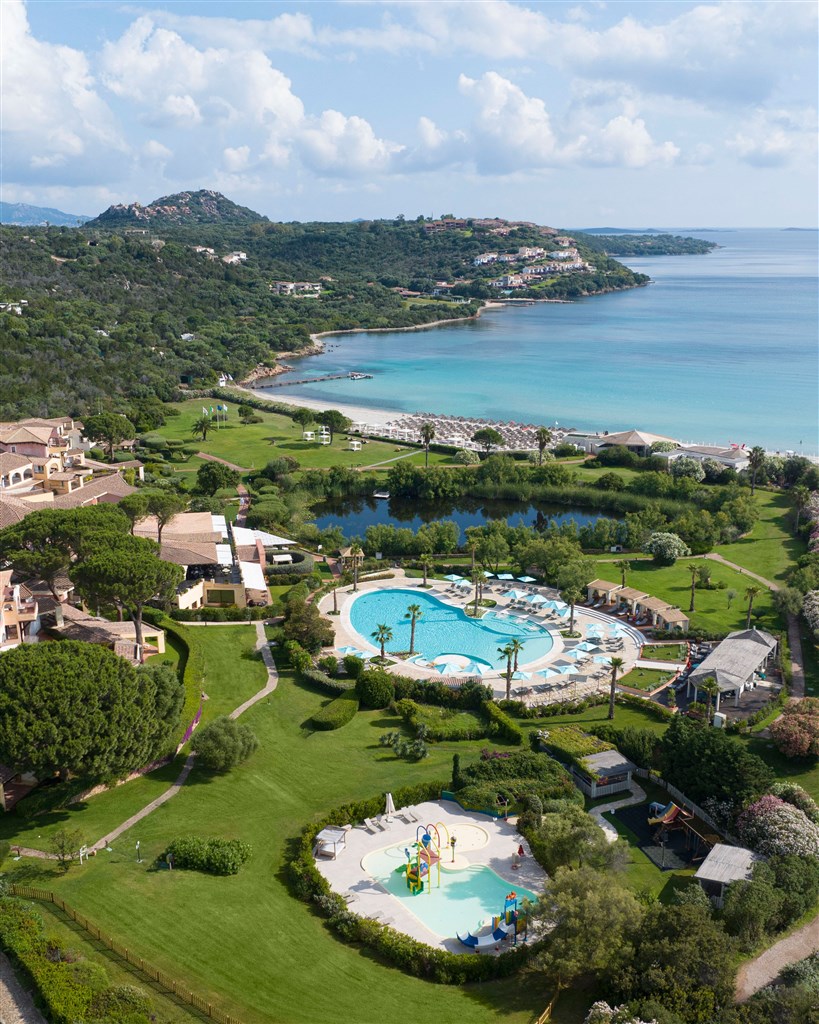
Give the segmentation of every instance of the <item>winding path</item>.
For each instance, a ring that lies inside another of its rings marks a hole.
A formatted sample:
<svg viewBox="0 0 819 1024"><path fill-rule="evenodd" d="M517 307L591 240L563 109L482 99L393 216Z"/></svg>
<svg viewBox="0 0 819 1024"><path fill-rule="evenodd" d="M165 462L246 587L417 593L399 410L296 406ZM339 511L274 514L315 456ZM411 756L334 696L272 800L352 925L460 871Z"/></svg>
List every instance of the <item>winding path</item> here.
<svg viewBox="0 0 819 1024"><path fill-rule="evenodd" d="M617 800L591 808L588 812L602 830L608 842L613 843L619 838L619 834L613 824L602 816L606 813L624 807L641 803L647 800L647 796L643 789L632 779L631 796Z"/></svg>
<svg viewBox="0 0 819 1024"><path fill-rule="evenodd" d="M89 847L90 851L100 851L177 794L187 780L194 765L196 755L192 751L188 755L178 776L167 790L121 824ZM262 621L255 624L257 638L256 649L261 652L267 673L267 683L247 700L231 712L229 717L234 720L277 688L278 682L278 674L267 641ZM13 846L18 855L50 860L57 859L56 855L29 848Z"/></svg>
<svg viewBox="0 0 819 1024"><path fill-rule="evenodd" d="M735 986L735 997L737 1002L743 1002L777 978L784 968L805 958L812 953L819 951L819 915L806 925L781 940L754 959L742 965L737 975Z"/></svg>

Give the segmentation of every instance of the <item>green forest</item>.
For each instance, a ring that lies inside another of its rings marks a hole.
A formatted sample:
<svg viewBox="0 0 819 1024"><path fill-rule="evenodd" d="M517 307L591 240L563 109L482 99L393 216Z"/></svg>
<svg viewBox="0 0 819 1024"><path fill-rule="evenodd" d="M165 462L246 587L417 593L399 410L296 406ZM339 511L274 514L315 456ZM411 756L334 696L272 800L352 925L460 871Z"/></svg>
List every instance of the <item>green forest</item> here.
<svg viewBox="0 0 819 1024"><path fill-rule="evenodd" d="M502 238L468 220L464 228L430 232L423 221L366 221L346 223L272 223L263 219L248 221L247 212L219 196L227 206L216 221L172 221L154 216L149 227L125 228L108 213L79 229L56 227L0 228L1 299L26 302L21 314L0 312L0 419L61 414L83 415L105 406L169 400L183 382L195 387L212 387L222 371L238 380L258 363L271 363L276 354L304 350L314 332L362 328L398 328L476 314L480 301L494 294L486 282L493 274L473 266L474 257L489 248L515 251L520 245L549 245L544 230L533 224L516 227ZM538 285L537 298L571 298L648 282L602 252L590 235L577 245L581 255L595 265L595 272L562 275ZM270 284L278 280L321 282L321 296L305 298L276 295ZM228 265L220 258L234 250L246 253L247 261ZM448 297L432 295L438 280L454 283ZM418 301L398 294L398 287L420 293ZM213 249L210 256L194 247Z"/></svg>

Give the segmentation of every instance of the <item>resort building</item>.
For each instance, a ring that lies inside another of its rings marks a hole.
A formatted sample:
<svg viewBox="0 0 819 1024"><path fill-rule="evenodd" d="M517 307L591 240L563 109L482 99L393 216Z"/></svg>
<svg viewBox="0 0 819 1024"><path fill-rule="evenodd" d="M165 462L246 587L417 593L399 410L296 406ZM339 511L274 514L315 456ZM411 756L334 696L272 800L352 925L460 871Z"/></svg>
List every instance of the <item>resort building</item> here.
<svg viewBox="0 0 819 1024"><path fill-rule="evenodd" d="M601 602L607 605L613 605L616 601L616 592L622 590L622 585L599 579L596 579L587 585L587 602L594 604Z"/></svg>
<svg viewBox="0 0 819 1024"><path fill-rule="evenodd" d="M571 770L573 781L584 794L592 799L631 789L632 774L636 771L636 766L616 750L609 750L586 756L582 759L585 772L572 764Z"/></svg>
<svg viewBox="0 0 819 1024"><path fill-rule="evenodd" d="M340 548L339 557L342 571L351 570L356 566L360 568L363 563L364 557L362 550L354 554L351 546Z"/></svg>
<svg viewBox="0 0 819 1024"><path fill-rule="evenodd" d="M713 679L717 685L716 710L720 708L720 700L723 695L733 694L735 707L746 689L752 688L765 679L772 659L777 652L778 642L770 633L756 629L748 629L729 634L689 675L685 693L689 697L693 686L695 700L700 688L706 680Z"/></svg>
<svg viewBox="0 0 819 1024"><path fill-rule="evenodd" d="M680 442L673 438L644 431L632 430L613 433L606 432L593 434L573 433L567 434L565 439L568 443L572 443L591 454L595 454L609 447L623 447L641 456L652 456L652 445L656 443L672 443L679 446Z"/></svg>
<svg viewBox="0 0 819 1024"><path fill-rule="evenodd" d="M765 858L747 849L717 842L696 872L695 877L705 892L711 899L717 909L721 909L724 902L725 889L733 882L751 880L754 866Z"/></svg>
<svg viewBox="0 0 819 1024"><path fill-rule="evenodd" d="M0 571L0 652L16 647L30 638L35 637L39 630L39 612L37 600L24 590L21 585L12 583L12 569Z"/></svg>
<svg viewBox="0 0 819 1024"><path fill-rule="evenodd" d="M688 615L678 608L669 607L656 613L655 626L660 629L671 631L687 632L690 627L690 620Z"/></svg>
<svg viewBox="0 0 819 1024"><path fill-rule="evenodd" d="M165 653L165 635L163 630L143 621L143 647L137 643L135 625L132 621L114 622L90 614L70 604L52 603L52 609L41 616L42 630L55 640L67 639L102 645L134 664L140 664L148 655Z"/></svg>
<svg viewBox="0 0 819 1024"><path fill-rule="evenodd" d="M634 588L628 587L622 587L616 591L614 596L619 610L626 611L631 615L637 615L637 606L640 602L649 597L649 595Z"/></svg>
<svg viewBox="0 0 819 1024"><path fill-rule="evenodd" d="M682 445L672 451L654 453L657 457L666 461L670 470L672 462L683 457L688 457L700 462L713 461L727 467L733 468L738 472L749 468L749 452L744 446L732 445L727 447L719 446Z"/></svg>

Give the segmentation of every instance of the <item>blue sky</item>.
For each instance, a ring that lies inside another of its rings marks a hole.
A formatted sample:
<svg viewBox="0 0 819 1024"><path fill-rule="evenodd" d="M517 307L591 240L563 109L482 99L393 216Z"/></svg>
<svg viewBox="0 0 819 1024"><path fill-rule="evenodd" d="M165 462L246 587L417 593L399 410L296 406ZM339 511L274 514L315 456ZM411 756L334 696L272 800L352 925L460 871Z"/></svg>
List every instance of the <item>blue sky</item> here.
<svg viewBox="0 0 819 1024"><path fill-rule="evenodd" d="M113 202L148 201L184 188L214 188L278 221L428 215L497 215L563 226L812 226L816 225L817 7L813 0L708 2L447 2L162 2L139 3L0 0L2 52L2 198L94 214Z"/></svg>

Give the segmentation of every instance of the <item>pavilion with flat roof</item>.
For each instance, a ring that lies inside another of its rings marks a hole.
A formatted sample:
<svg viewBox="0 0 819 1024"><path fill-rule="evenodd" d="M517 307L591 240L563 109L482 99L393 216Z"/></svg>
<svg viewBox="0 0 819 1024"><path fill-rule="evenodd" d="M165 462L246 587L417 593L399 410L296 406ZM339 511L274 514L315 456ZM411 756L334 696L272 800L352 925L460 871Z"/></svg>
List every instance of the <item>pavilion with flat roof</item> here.
<svg viewBox="0 0 819 1024"><path fill-rule="evenodd" d="M779 642L770 634L757 628L731 633L690 673L687 682L686 695L689 696L693 685L696 700L698 690L707 679L713 679L717 686L716 707L718 711L722 694L733 693L735 706L739 704L739 699L746 688L752 688L761 674L765 672L769 661L776 651Z"/></svg>

